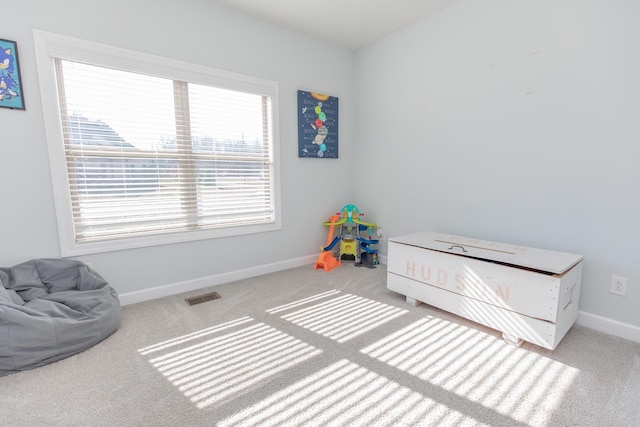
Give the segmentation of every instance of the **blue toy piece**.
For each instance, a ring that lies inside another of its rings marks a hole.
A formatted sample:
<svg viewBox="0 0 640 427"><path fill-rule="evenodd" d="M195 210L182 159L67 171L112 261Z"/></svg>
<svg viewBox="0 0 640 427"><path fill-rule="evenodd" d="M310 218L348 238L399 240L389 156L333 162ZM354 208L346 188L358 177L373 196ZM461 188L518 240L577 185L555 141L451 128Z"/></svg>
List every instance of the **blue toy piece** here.
<svg viewBox="0 0 640 427"><path fill-rule="evenodd" d="M322 251L328 251L332 250L335 246L340 240L340 237L335 237L331 243L327 246L323 248L322 247Z"/></svg>
<svg viewBox="0 0 640 427"><path fill-rule="evenodd" d="M375 245L379 243L379 240L366 239L358 237L358 241L360 242L360 262L356 262L355 266L363 266L369 268L375 268L375 266L379 264L378 250L370 247L370 245Z"/></svg>

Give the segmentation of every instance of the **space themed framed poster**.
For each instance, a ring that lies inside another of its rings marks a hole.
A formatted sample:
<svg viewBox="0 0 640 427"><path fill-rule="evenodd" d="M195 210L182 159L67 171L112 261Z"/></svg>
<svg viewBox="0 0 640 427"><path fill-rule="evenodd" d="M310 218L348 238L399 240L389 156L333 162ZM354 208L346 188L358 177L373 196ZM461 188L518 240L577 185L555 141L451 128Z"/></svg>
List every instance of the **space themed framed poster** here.
<svg viewBox="0 0 640 427"><path fill-rule="evenodd" d="M298 90L298 157L311 158L338 158L338 115L339 111L338 104L339 98L318 93Z"/></svg>

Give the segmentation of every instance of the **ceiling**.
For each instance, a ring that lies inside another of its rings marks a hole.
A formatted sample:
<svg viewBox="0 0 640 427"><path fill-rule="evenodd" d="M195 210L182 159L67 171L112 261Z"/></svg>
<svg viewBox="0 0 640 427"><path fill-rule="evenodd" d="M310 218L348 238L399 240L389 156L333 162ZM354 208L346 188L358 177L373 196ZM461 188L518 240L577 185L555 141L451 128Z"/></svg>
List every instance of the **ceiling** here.
<svg viewBox="0 0 640 427"><path fill-rule="evenodd" d="M454 3L459 0L207 0L210 2L272 23L352 50L356 50Z"/></svg>

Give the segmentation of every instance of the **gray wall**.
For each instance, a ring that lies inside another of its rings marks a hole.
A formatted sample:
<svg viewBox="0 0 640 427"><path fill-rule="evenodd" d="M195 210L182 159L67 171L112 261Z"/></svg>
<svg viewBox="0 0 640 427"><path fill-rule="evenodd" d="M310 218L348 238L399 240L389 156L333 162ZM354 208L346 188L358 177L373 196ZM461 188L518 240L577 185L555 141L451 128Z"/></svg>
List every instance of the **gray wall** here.
<svg viewBox="0 0 640 427"><path fill-rule="evenodd" d="M348 166L354 162L353 53L225 10L200 0L177 1L173 0L113 0L106 2L28 0L13 3L0 29L0 37L17 41L27 110L23 111L0 110L1 133L0 154L0 186L3 202L0 211L0 266L10 266L32 258L60 256L41 103L39 91L32 32L34 28L277 81L280 85L280 146L283 227L282 231L92 255L80 258L91 263L121 294L288 260L317 253L327 236L321 222L349 201L351 172ZM327 93L340 98L340 158L336 160L297 159L296 93L298 89Z"/></svg>
<svg viewBox="0 0 640 427"><path fill-rule="evenodd" d="M590 1L570 0L513 1L509 0L464 0L356 53L357 134L359 145L358 176L374 176L375 185L362 183L362 207L373 211L388 236L430 229L447 233L583 254L586 261L580 310L640 327L640 245L640 198L637 193L640 176L640 2L624 0ZM614 274L630 278L627 298L608 294L609 277Z"/></svg>

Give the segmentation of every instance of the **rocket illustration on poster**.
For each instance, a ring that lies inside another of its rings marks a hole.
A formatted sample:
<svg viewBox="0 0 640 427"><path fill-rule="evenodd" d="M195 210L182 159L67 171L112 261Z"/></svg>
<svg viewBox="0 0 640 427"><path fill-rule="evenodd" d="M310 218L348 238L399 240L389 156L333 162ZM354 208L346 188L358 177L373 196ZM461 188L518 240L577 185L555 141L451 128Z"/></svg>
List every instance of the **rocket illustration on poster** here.
<svg viewBox="0 0 640 427"><path fill-rule="evenodd" d="M302 91L298 90L298 157L317 158L338 158L338 98L314 92Z"/></svg>

